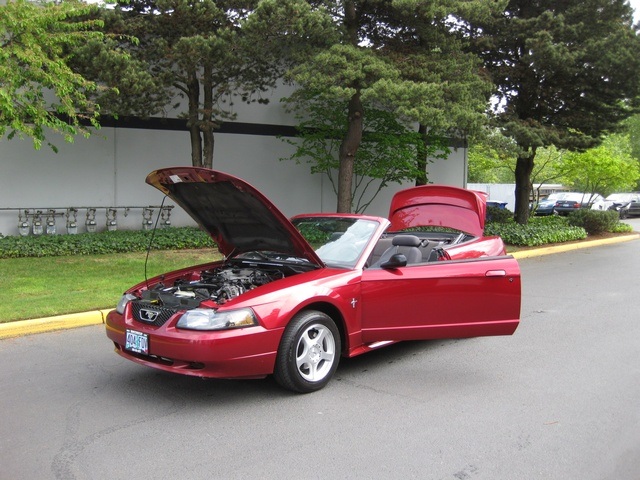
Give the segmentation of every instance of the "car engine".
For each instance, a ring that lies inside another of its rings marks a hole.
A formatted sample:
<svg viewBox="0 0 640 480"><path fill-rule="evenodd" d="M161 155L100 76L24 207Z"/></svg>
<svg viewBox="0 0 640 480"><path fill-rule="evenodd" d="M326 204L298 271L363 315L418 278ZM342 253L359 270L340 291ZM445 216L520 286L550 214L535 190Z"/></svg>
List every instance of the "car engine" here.
<svg viewBox="0 0 640 480"><path fill-rule="evenodd" d="M284 278L285 274L280 270L275 268L223 266L216 269L200 271L199 279L193 280L178 279L170 286L161 283L143 293L142 300L171 308L189 309L198 307L203 300L212 300L219 304L223 304L232 299L248 291L276 280Z"/></svg>

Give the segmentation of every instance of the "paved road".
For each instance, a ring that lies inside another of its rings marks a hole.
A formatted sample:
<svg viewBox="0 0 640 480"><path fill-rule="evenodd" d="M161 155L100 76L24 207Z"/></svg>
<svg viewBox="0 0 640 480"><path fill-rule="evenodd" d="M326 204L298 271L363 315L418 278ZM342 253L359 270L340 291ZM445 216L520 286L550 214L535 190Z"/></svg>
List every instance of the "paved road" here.
<svg viewBox="0 0 640 480"><path fill-rule="evenodd" d="M116 479L135 478L244 479L248 478L307 479L425 479L476 480L551 479L612 480L640 478L640 298L637 279L640 271L640 240L520 261L523 273L522 323L513 337L405 343L342 362L333 383L318 393L299 396L280 390L273 381L217 381L173 376L127 362L114 354L100 326L0 341L0 479Z"/></svg>

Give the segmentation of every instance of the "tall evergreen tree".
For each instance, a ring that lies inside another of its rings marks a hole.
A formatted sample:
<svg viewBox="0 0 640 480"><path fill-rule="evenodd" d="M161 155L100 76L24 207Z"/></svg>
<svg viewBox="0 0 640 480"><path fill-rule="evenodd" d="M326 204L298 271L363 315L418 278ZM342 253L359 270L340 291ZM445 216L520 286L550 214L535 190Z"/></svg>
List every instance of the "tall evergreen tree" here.
<svg viewBox="0 0 640 480"><path fill-rule="evenodd" d="M478 124L486 105L487 86L479 77L479 68L463 50L464 31L460 27L471 20L479 21L503 2L488 2L480 0L325 0L311 3L323 4L331 13L339 39L334 45L311 56L293 71L293 78L301 86L300 97L306 101L310 94L343 101L347 105L344 131L339 151L338 196L337 211L349 212L352 204L351 196L355 159L363 138L364 118L368 109L385 108L404 118L419 122L425 127L420 130L425 134L430 129L439 133L456 127L465 129Z"/></svg>
<svg viewBox="0 0 640 480"><path fill-rule="evenodd" d="M128 70L117 65L108 72L101 72L92 55L86 55L84 62L98 78L119 83L125 78L148 86L142 89L128 85L123 88L120 96L103 105L110 113L121 114L138 113L146 107L148 116L160 112L173 99L175 109L186 99L183 109L190 135L192 164L211 168L213 164L214 134L223 122L235 118L233 101L266 102L260 94L274 86L294 52L304 49L302 38L310 42L314 38L327 39L326 32L322 31L326 16L321 12L317 15L304 0L118 0L114 8L102 10L108 32L138 38L137 43L121 43L134 61L128 65L136 68Z"/></svg>
<svg viewBox="0 0 640 480"><path fill-rule="evenodd" d="M418 97L394 98L393 105L402 116L419 122L418 130L426 147L418 153L418 167L421 173L416 179L417 186L427 182L427 152L433 139L445 134L455 137L465 137L479 130L486 122L485 110L492 86L488 78L481 70L481 63L477 56L468 51L467 26L501 12L506 4L504 0L494 2L453 0L433 2L406 0L402 2L386 2L385 8L377 7L379 18L366 30L374 46L380 49L400 69L402 78L422 86L428 91L417 89Z"/></svg>
<svg viewBox="0 0 640 480"><path fill-rule="evenodd" d="M620 121L633 113L632 102L638 94L640 67L640 39L633 24L631 8L625 0L510 0L504 13L474 26L475 50L481 57L497 88L493 111L493 119L506 135L514 139L519 148L515 173L516 221L526 224L529 214L530 181L537 149L551 145L572 150L582 150L598 144L603 134L615 130Z"/></svg>

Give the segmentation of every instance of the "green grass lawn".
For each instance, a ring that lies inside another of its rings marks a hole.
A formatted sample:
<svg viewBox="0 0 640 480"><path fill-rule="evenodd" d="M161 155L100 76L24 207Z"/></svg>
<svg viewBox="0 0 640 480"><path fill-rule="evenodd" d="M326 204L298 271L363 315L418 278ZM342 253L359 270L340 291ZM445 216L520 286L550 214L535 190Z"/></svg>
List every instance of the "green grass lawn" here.
<svg viewBox="0 0 640 480"><path fill-rule="evenodd" d="M146 253L128 253L84 256L31 258L0 259L0 323L4 322L115 307L125 289L144 280L144 266ZM188 266L208 262L220 258L217 249L165 251L152 251L149 258L147 273L149 277Z"/></svg>

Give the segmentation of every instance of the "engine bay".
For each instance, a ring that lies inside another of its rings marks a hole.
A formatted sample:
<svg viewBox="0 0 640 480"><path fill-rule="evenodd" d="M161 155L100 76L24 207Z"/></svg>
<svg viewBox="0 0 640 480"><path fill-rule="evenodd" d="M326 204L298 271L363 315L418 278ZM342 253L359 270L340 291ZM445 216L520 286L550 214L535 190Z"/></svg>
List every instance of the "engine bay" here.
<svg viewBox="0 0 640 480"><path fill-rule="evenodd" d="M203 301L212 301L219 305L223 305L230 300L256 288L292 275L316 268L307 262L291 259L286 262L261 257L259 262L255 257L250 257L244 256L229 260L222 264L201 270L194 270L173 278L171 274L161 277L159 282L140 291L140 299L132 301L140 307L151 306L175 311L180 310L187 310L199 307Z"/></svg>
<svg viewBox="0 0 640 480"><path fill-rule="evenodd" d="M180 278L174 281L172 285L167 285L162 282L149 289L142 292L142 300L170 308L188 309L198 307L202 301L211 300L220 305L248 291L271 282L285 277L284 271L274 268L223 266L215 269L200 271L195 280Z"/></svg>

